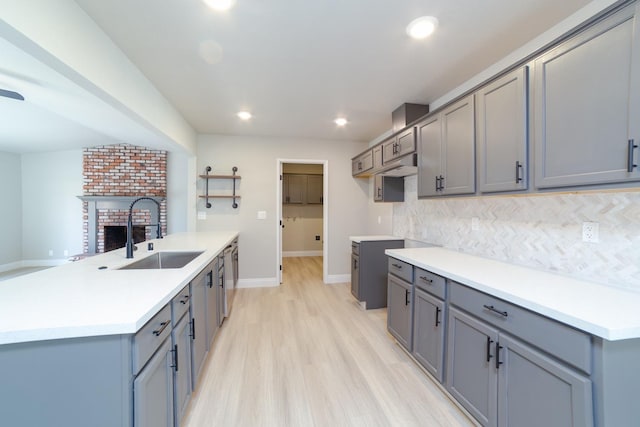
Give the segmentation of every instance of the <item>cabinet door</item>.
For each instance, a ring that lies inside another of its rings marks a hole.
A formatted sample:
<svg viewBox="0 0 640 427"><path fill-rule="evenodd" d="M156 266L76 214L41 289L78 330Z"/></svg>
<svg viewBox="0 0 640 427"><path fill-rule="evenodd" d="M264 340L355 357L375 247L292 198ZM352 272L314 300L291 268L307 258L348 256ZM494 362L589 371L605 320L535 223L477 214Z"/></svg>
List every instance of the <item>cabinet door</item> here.
<svg viewBox="0 0 640 427"><path fill-rule="evenodd" d="M133 410L134 416L134 427L172 427L174 422L173 401L173 355L171 351L171 340L167 339L134 380L133 387L134 406Z"/></svg>
<svg viewBox="0 0 640 427"><path fill-rule="evenodd" d="M352 253L351 260L351 292L354 297L359 301L361 300L360 293L359 278L360 272L359 267L359 256Z"/></svg>
<svg viewBox="0 0 640 427"><path fill-rule="evenodd" d="M452 307L449 308L448 325L447 370L446 386L450 393L484 426L497 426L497 371L493 365L496 361L495 356L495 346L498 339L498 331Z"/></svg>
<svg viewBox="0 0 640 427"><path fill-rule="evenodd" d="M375 175L374 178L374 198L373 196L374 201L382 201L383 199L383 176L377 175Z"/></svg>
<svg viewBox="0 0 640 427"><path fill-rule="evenodd" d="M535 185L540 188L609 183L640 179L639 168L632 165L640 163L638 148L629 145L632 138L637 146L640 135L629 134L640 119L637 109L640 90L638 82L640 72L638 60L640 45L634 5L631 5L535 60L534 132L535 136Z"/></svg>
<svg viewBox="0 0 640 427"><path fill-rule="evenodd" d="M387 324L388 330L397 340L397 341L409 351L412 351L412 286L400 279L388 274L387 318Z"/></svg>
<svg viewBox="0 0 640 427"><path fill-rule="evenodd" d="M352 176L369 176L366 172L373 168L373 157L372 152L373 151L369 150L356 158L352 160Z"/></svg>
<svg viewBox="0 0 640 427"><path fill-rule="evenodd" d="M309 204L323 204L323 175L307 175L307 187L306 202Z"/></svg>
<svg viewBox="0 0 640 427"><path fill-rule="evenodd" d="M218 269L217 260L214 260L209 266L207 270L207 278L205 290L206 298L206 324L207 348L209 351L213 345L213 341L219 328L218 298L217 279L217 273Z"/></svg>
<svg viewBox="0 0 640 427"><path fill-rule="evenodd" d="M527 99L526 95L527 87L527 67L523 67L502 77L481 89L477 93L477 105L478 115L477 126L478 162L480 181L479 186L481 192L494 192L527 189Z"/></svg>
<svg viewBox="0 0 640 427"><path fill-rule="evenodd" d="M417 125L418 158L418 176L417 191L418 197L424 197L433 196L439 194L439 185L441 173L442 143L442 137L439 116L433 116Z"/></svg>
<svg viewBox="0 0 640 427"><path fill-rule="evenodd" d="M537 427L542 426L593 426L592 385L589 379L539 353L528 346L501 334L500 341L501 350L500 358L502 363L498 369L499 381L498 390L499 426Z"/></svg>
<svg viewBox="0 0 640 427"><path fill-rule="evenodd" d="M284 175L285 183L284 203L289 204L303 204L306 202L305 198L306 194L307 180L307 175L289 174Z"/></svg>
<svg viewBox="0 0 640 427"><path fill-rule="evenodd" d="M440 185L442 194L467 194L475 192L475 156L474 95L470 95L447 108L442 114L442 166L444 178Z"/></svg>
<svg viewBox="0 0 640 427"><path fill-rule="evenodd" d="M411 127L402 133L397 136L397 152L396 156L401 157L416 151L416 145L415 128Z"/></svg>
<svg viewBox="0 0 640 427"><path fill-rule="evenodd" d="M185 315L177 324L172 332L174 351L178 354L175 356L174 379L175 422L175 426L178 427L185 413L190 400L192 387L191 380L191 353L190 349L191 343L190 328L191 328L189 315Z"/></svg>
<svg viewBox="0 0 640 427"><path fill-rule="evenodd" d="M192 383L194 391L196 388L205 357L207 348L206 327L206 303L205 286L206 274L201 274L196 277L192 283L191 292L191 332L192 372Z"/></svg>
<svg viewBox="0 0 640 427"><path fill-rule="evenodd" d="M383 147L382 145L378 145L372 149L373 163L374 170L375 169L380 168L383 164Z"/></svg>
<svg viewBox="0 0 640 427"><path fill-rule="evenodd" d="M414 314L413 354L418 362L437 379L443 383L445 322L444 307L444 302L419 289L415 289Z"/></svg>

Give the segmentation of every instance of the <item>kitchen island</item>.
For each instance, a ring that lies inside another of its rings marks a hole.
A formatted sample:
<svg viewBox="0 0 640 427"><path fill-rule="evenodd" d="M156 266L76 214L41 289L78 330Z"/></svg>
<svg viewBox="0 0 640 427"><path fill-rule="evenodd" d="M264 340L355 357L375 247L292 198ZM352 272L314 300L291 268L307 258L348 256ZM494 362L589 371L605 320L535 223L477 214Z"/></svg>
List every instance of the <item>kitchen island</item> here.
<svg viewBox="0 0 640 427"><path fill-rule="evenodd" d="M148 251L147 242L140 243L133 259L126 259L124 248L0 283L0 409L3 424L15 426L117 426L166 425L173 425L173 371L178 372L178 361L183 373L190 360L177 360L177 349L172 332L178 331L174 322L195 306L192 293L196 287L217 290L213 282L217 276L217 260L223 249L237 238L237 232L214 232L210 233L180 233L151 241L154 250ZM143 258L165 251L192 251L202 252L183 267L162 269L119 269ZM205 331L196 329L192 313L186 327L187 335L204 341ZM163 400L159 413L145 396L145 392L155 393L152 400ZM190 387L197 379L197 372L187 379ZM162 379L165 384L150 384L157 379ZM166 386L166 390L158 390L160 385ZM203 306L205 301L195 301Z"/></svg>

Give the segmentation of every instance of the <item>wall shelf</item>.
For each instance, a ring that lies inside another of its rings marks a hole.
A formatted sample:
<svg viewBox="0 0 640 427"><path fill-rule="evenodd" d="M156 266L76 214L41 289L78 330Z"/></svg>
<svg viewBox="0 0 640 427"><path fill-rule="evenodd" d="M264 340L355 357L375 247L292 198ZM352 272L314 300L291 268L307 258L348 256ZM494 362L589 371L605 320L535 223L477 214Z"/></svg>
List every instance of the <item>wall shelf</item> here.
<svg viewBox="0 0 640 427"><path fill-rule="evenodd" d="M232 175L228 175L210 174L212 169L209 165L205 169L205 174L199 175L199 177L205 180L205 194L198 197L205 199L205 204L206 208L211 208L212 204L210 203L209 199L221 198L228 198L232 199L232 206L235 210L238 206L236 199L240 199L240 196L236 194L236 180L242 179L240 175L236 175L238 168L234 166L232 169ZM224 179L232 180L232 186L233 193L230 195L213 195L209 194L209 181L210 179L226 180Z"/></svg>

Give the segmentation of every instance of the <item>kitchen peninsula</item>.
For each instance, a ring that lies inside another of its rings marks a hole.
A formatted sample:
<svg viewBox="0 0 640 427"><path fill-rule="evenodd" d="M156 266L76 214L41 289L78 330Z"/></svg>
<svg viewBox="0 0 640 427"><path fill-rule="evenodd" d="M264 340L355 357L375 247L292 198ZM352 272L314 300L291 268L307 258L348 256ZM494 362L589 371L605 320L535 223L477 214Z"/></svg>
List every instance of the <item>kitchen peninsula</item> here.
<svg viewBox="0 0 640 427"><path fill-rule="evenodd" d="M152 242L153 250L148 250L147 242L139 244L133 260L126 259L124 248L0 283L0 410L7 425L102 426L164 425L156 420L166 420L168 425L173 425L174 412L173 401L174 374L189 372L190 359L194 359L196 350L180 348L177 322L186 322L187 341L197 341L203 355L212 345L213 334L209 334L209 327L195 329L202 317L211 317L212 324L220 325L219 303L205 304L209 301L220 301L218 288L224 287L224 278L218 274L218 256L239 236L236 232L177 233ZM120 269L134 262L167 251L176 252L202 252L182 268L144 269ZM197 380L199 371L195 369L184 379L190 390ZM144 389L144 380L167 381L164 391L155 385ZM198 320L194 318L195 305L204 307ZM186 360L178 359L178 354L187 355ZM148 400L144 391L151 393Z"/></svg>

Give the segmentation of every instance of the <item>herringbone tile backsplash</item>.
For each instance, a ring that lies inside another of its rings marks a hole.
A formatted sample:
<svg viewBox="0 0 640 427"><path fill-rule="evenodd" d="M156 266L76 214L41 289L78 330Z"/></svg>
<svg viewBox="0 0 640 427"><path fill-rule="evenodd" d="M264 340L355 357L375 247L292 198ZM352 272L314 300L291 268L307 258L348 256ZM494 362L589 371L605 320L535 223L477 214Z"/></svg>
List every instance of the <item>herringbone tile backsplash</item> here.
<svg viewBox="0 0 640 427"><path fill-rule="evenodd" d="M512 263L640 292L640 191L615 191L472 197L417 200L417 177L405 177L405 202L393 205L393 233L397 236L424 241L458 251ZM599 243L586 243L582 241L582 223L586 221L599 223ZM478 230L472 230L472 220L478 218Z"/></svg>

